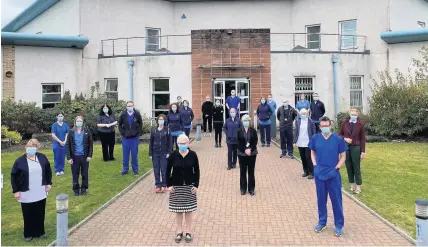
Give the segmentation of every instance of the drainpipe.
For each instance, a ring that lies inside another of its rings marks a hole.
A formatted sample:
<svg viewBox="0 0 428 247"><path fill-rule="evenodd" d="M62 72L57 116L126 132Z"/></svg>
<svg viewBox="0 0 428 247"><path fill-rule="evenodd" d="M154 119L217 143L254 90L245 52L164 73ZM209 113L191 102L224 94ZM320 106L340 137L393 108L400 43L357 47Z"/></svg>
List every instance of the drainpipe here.
<svg viewBox="0 0 428 247"><path fill-rule="evenodd" d="M130 96L129 100L132 101L134 100L133 97L134 99L133 95L134 97L133 90L133 69L134 61L132 60L130 60L127 62L129 66L129 82L130 92Z"/></svg>
<svg viewBox="0 0 428 247"><path fill-rule="evenodd" d="M335 114L334 118L336 118L338 113L338 97L337 80L337 64L339 60L338 56L332 55L331 61L333 66L333 78L334 96L334 114Z"/></svg>

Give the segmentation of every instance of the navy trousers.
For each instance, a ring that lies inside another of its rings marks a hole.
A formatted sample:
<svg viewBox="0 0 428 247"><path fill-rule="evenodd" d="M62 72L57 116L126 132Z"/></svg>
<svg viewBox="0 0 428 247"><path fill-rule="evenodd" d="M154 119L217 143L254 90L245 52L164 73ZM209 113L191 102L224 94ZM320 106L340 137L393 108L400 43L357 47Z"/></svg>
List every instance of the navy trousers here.
<svg viewBox="0 0 428 247"><path fill-rule="evenodd" d="M260 124L260 139L262 144L270 144L271 140L271 125L264 125Z"/></svg>
<svg viewBox="0 0 428 247"><path fill-rule="evenodd" d="M231 168L236 167L237 159L237 144L227 144L228 150L228 167L230 167Z"/></svg>
<svg viewBox="0 0 428 247"><path fill-rule="evenodd" d="M190 135L191 128L184 128L184 131L187 137L191 136Z"/></svg>
<svg viewBox="0 0 428 247"><path fill-rule="evenodd" d="M153 166L155 179L155 184L156 188L167 187L166 181L166 177L167 161L166 154L154 154L152 157Z"/></svg>
<svg viewBox="0 0 428 247"><path fill-rule="evenodd" d="M60 145L58 146L53 147L54 159L54 164L55 172L64 172L65 161L66 155L66 148Z"/></svg>
<svg viewBox="0 0 428 247"><path fill-rule="evenodd" d="M281 148L283 154L285 154L288 152L289 156L293 154L293 130L291 126L290 128L288 128L280 129Z"/></svg>
<svg viewBox="0 0 428 247"><path fill-rule="evenodd" d="M319 217L319 224L323 226L327 224L327 196L331 197L330 198L333 210L334 220L335 227L341 229L344 225L344 218L342 198L342 191L341 193L342 185L341 176L338 170L336 176L327 180L319 180L315 175L315 180L317 196L318 211Z"/></svg>
<svg viewBox="0 0 428 247"><path fill-rule="evenodd" d="M129 170L129 163L130 155L131 153L131 157L132 169L134 173L137 173L139 169L138 166L138 155L139 137L131 138L126 138L122 137L122 143L123 163L123 168L122 172L126 174Z"/></svg>

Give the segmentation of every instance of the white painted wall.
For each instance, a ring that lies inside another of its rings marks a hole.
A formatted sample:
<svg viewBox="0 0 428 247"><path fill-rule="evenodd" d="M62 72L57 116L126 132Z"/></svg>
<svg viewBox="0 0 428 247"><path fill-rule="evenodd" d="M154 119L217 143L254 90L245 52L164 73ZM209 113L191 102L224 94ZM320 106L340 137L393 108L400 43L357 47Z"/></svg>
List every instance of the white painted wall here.
<svg viewBox="0 0 428 247"><path fill-rule="evenodd" d="M413 68L412 59L413 58L421 60L423 56L419 52L423 46L428 47L428 41L426 42L405 43L403 44L395 44L389 45L390 53L390 70L391 72L398 68L402 73L407 73L408 68Z"/></svg>
<svg viewBox="0 0 428 247"><path fill-rule="evenodd" d="M56 48L37 47L15 46L15 99L20 100L36 102L40 107L42 98L41 90L42 88L41 83L64 83L64 90L69 90L73 94L82 92L86 94L86 90L82 90L78 85L79 77L81 73L81 61L82 51L78 49Z"/></svg>
<svg viewBox="0 0 428 247"><path fill-rule="evenodd" d="M79 5L79 0L61 0L35 19L25 26L21 28L18 32L27 33L35 33L42 32L42 34L62 35L66 35L75 36L80 34L80 28Z"/></svg>
<svg viewBox="0 0 428 247"><path fill-rule="evenodd" d="M426 27L428 28L428 2L425 0L390 0L390 10L391 8L390 15L390 25L392 31L405 30L412 30L420 28L417 23L417 21L422 21L426 23Z"/></svg>

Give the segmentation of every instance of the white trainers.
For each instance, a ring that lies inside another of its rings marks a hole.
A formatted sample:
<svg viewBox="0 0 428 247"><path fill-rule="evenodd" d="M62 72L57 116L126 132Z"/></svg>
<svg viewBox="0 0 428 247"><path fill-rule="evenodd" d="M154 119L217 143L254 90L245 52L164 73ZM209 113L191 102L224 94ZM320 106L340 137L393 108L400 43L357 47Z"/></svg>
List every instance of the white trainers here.
<svg viewBox="0 0 428 247"><path fill-rule="evenodd" d="M63 170L61 173L60 171L60 175L64 175L64 174Z"/></svg>
<svg viewBox="0 0 428 247"><path fill-rule="evenodd" d="M56 172L56 176L60 176L60 172Z"/></svg>

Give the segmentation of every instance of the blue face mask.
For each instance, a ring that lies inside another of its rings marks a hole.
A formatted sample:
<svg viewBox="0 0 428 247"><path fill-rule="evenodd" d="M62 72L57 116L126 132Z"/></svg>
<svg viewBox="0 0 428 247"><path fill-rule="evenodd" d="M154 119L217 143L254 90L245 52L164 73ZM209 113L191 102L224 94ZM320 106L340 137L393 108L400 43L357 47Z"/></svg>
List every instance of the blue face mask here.
<svg viewBox="0 0 428 247"><path fill-rule="evenodd" d="M307 116L305 115L301 115L301 119L304 120L308 119L307 118Z"/></svg>
<svg viewBox="0 0 428 247"><path fill-rule="evenodd" d="M177 109L178 108L172 108L172 111L175 113Z"/></svg>
<svg viewBox="0 0 428 247"><path fill-rule="evenodd" d="M265 100L261 100L261 103L264 104L265 104L266 101Z"/></svg>
<svg viewBox="0 0 428 247"><path fill-rule="evenodd" d="M182 152L187 150L188 149L188 145L186 144L179 144L178 147L179 147L179 151L183 151Z"/></svg>
<svg viewBox="0 0 428 247"><path fill-rule="evenodd" d="M232 117L235 117L236 115L236 113L230 113L231 118Z"/></svg>
<svg viewBox="0 0 428 247"><path fill-rule="evenodd" d="M249 127L250 124L249 121L243 121L243 126L245 127Z"/></svg>
<svg viewBox="0 0 428 247"><path fill-rule="evenodd" d="M110 112L109 111L109 109L107 108L103 108L103 112L106 113Z"/></svg>
<svg viewBox="0 0 428 247"><path fill-rule="evenodd" d="M322 127L320 128L323 134L329 134L330 132L330 127Z"/></svg>
<svg viewBox="0 0 428 247"><path fill-rule="evenodd" d="M37 151L37 148L35 147L27 147L26 149L26 153L29 155L35 155Z"/></svg>
<svg viewBox="0 0 428 247"><path fill-rule="evenodd" d="M77 122L76 123L76 127L82 127L83 126L83 122L79 121Z"/></svg>
<svg viewBox="0 0 428 247"><path fill-rule="evenodd" d="M350 120L353 122L356 122L357 120L357 116L350 116Z"/></svg>
<svg viewBox="0 0 428 247"><path fill-rule="evenodd" d="M159 126L163 126L164 124L164 120L158 120L158 122Z"/></svg>
<svg viewBox="0 0 428 247"><path fill-rule="evenodd" d="M284 108L285 107L288 107L288 103L283 103Z"/></svg>
<svg viewBox="0 0 428 247"><path fill-rule="evenodd" d="M129 113L133 112L133 107L126 107L128 112L131 112Z"/></svg>
<svg viewBox="0 0 428 247"><path fill-rule="evenodd" d="M57 121L62 122L63 121L63 117L57 117Z"/></svg>

